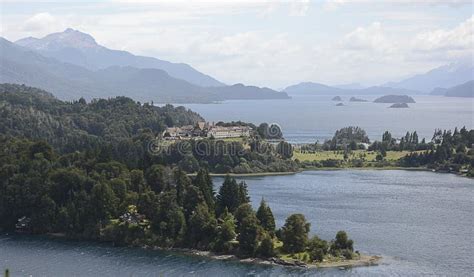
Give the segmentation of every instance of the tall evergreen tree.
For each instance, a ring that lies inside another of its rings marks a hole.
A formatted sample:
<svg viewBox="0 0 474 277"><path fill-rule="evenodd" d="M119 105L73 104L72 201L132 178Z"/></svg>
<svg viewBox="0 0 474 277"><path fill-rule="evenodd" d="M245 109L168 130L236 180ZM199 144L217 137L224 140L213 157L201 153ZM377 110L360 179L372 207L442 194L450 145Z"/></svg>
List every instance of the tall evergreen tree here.
<svg viewBox="0 0 474 277"><path fill-rule="evenodd" d="M147 183L154 192L159 193L166 187L166 169L164 166L160 165L152 165L146 172L145 176L146 178Z"/></svg>
<svg viewBox="0 0 474 277"><path fill-rule="evenodd" d="M254 255L256 251L259 244L259 239L262 232L261 227L258 223L258 219L256 217L254 213L253 213L242 219L240 224L239 231L238 239L239 243L239 249L242 255Z"/></svg>
<svg viewBox="0 0 474 277"><path fill-rule="evenodd" d="M175 181L176 191L176 200L179 206L183 206L184 202L184 198L186 193L186 189L191 185L191 181L188 176L186 176L185 172L179 169L178 168L175 172L175 178L174 176Z"/></svg>
<svg viewBox="0 0 474 277"><path fill-rule="evenodd" d="M194 181L195 186L197 186L201 191L203 195L207 205L208 206L210 210L214 210L215 206L215 194L213 186L212 178L211 178L208 170L204 168L203 168L198 171L198 172L196 177Z"/></svg>
<svg viewBox="0 0 474 277"><path fill-rule="evenodd" d="M270 208L266 203L264 199L262 198L260 205L257 211L256 215L260 222L260 223L264 230L266 230L272 237L275 231L275 220L272 212Z"/></svg>
<svg viewBox="0 0 474 277"><path fill-rule="evenodd" d="M205 204L205 200L200 190L195 186L191 185L186 189L183 204L184 212L186 219L190 219L189 218L199 205L204 204Z"/></svg>
<svg viewBox="0 0 474 277"><path fill-rule="evenodd" d="M307 222L305 217L301 214L293 214L288 217L281 231L282 235L283 247L287 252L291 253L300 252L304 250L308 240L308 234L310 230L310 223Z"/></svg>
<svg viewBox="0 0 474 277"><path fill-rule="evenodd" d="M213 246L213 250L217 252L228 252L232 250L233 246L234 245L230 242L236 238L236 224L234 216L225 209L218 220L217 234Z"/></svg>
<svg viewBox="0 0 474 277"><path fill-rule="evenodd" d="M226 207L230 213L234 213L239 206L243 203L248 203L249 201L248 193L246 184L244 182L237 184L236 180L230 177L231 176L226 176L225 180L223 184L219 190L219 194L217 196L217 214L219 215L223 212Z"/></svg>
<svg viewBox="0 0 474 277"><path fill-rule="evenodd" d="M190 217L188 227L188 238L193 246L200 248L204 248L208 246L215 236L217 224L214 214L209 212L209 209L205 203L206 202L202 202L195 209Z"/></svg>

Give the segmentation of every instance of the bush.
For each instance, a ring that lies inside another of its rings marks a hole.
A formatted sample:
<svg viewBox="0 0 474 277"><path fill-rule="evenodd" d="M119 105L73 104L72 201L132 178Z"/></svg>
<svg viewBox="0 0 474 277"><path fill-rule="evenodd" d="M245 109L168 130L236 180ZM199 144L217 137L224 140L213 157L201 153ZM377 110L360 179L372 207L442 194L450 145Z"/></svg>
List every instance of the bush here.
<svg viewBox="0 0 474 277"><path fill-rule="evenodd" d="M307 222L305 217L301 214L294 214L289 216L286 220L285 224L282 228L281 234L283 243L283 249L289 253L301 252L304 251L308 239L308 235L310 228L310 223Z"/></svg>
<svg viewBox="0 0 474 277"><path fill-rule="evenodd" d="M328 245L326 241L321 239L317 236L315 236L309 241L308 245L308 249L312 261L316 261L321 262L328 251Z"/></svg>
<svg viewBox="0 0 474 277"><path fill-rule="evenodd" d="M350 238L349 240L347 233L343 231L339 231L336 235L336 239L332 242L330 249L331 254L335 256L339 256L342 255L348 259L352 258L353 246L353 242ZM349 254L348 252L350 252L350 256Z"/></svg>
<svg viewBox="0 0 474 277"><path fill-rule="evenodd" d="M266 258L275 256L275 253L272 239L270 235L269 234L265 234L262 241L259 246L257 251L259 255L259 256L264 257Z"/></svg>
<svg viewBox="0 0 474 277"><path fill-rule="evenodd" d="M341 249L341 254L344 258L348 259L352 259L353 257L353 252L351 250L347 249L343 249L342 251Z"/></svg>
<svg viewBox="0 0 474 277"><path fill-rule="evenodd" d="M323 261L324 257L324 253L322 249L318 248L312 250L308 253L310 253L310 257L312 261L316 261L319 262Z"/></svg>

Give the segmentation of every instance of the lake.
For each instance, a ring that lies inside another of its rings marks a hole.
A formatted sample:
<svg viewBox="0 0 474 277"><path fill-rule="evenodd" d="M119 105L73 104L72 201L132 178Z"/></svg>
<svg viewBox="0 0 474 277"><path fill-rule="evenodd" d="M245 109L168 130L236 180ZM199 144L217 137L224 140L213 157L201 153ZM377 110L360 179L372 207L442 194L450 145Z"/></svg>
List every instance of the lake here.
<svg viewBox="0 0 474 277"><path fill-rule="evenodd" d="M185 106L199 113L208 121L235 121L239 120L256 124L263 122L276 123L280 125L287 140L294 143L312 143L317 140L323 141L332 137L337 129L348 126L359 126L365 129L371 140L381 140L382 133L386 130L390 131L397 138L405 135L407 131L411 132L416 130L420 138L431 139L436 128L447 129L465 126L469 129L474 128L474 98L464 98L420 95L412 96L417 103L409 104L410 108L388 108L391 104L381 104L369 102L348 102L349 96L342 96L345 106L339 107L334 106L337 102L331 101L333 96L292 95L292 99L276 100L237 100L227 101L217 104L186 104ZM371 101L379 96L356 96Z"/></svg>
<svg viewBox="0 0 474 277"><path fill-rule="evenodd" d="M187 256L170 252L117 247L112 247L107 244L53 240L34 236L0 235L0 269L9 267L14 276L178 276L186 275L207 276L273 276L277 275L336 276L405 276L422 275L467 276L474 272L472 258L474 254L473 240L474 180L453 175L419 171L385 170L336 170L332 171L310 171L288 176L273 176L242 178L247 183L254 207L257 207L262 197L270 204L277 221L277 225L281 226L287 216L293 213L304 213L312 225L312 232L325 239L332 239L338 230L346 230L355 242L355 248L365 253L385 256L380 265L343 270L335 269L310 270L240 264L236 262L227 262ZM214 178L216 189L222 182L223 178Z"/></svg>

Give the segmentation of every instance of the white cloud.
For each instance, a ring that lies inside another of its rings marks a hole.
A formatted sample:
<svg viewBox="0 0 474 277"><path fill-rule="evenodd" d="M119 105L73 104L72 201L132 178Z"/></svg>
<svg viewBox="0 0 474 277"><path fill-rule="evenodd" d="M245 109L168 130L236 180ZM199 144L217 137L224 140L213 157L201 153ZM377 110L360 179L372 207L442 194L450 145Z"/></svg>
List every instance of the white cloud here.
<svg viewBox="0 0 474 277"><path fill-rule="evenodd" d="M473 50L474 28L474 16L472 16L464 22L463 22L453 29L439 29L418 34L413 41L413 47L417 50L423 51L464 50Z"/></svg>
<svg viewBox="0 0 474 277"><path fill-rule="evenodd" d="M375 22L370 25L366 27L359 27L345 36L343 40L343 47L347 49L354 50L367 50L379 52L387 52L392 49L391 44L386 36L384 31L380 22Z"/></svg>
<svg viewBox="0 0 474 277"><path fill-rule="evenodd" d="M45 12L43 13L39 13L34 15L26 20L22 26L22 30L26 31L27 32L42 32L49 31L53 25L54 26L57 22L57 20L50 14Z"/></svg>
<svg viewBox="0 0 474 277"><path fill-rule="evenodd" d="M297 1L292 1L290 7L290 11L289 15L292 16L306 16L307 13L310 7L310 0L295 0Z"/></svg>
<svg viewBox="0 0 474 277"><path fill-rule="evenodd" d="M188 63L197 69L229 84L238 82L276 88L300 81L313 81L331 84L356 82L377 83L424 71L445 63L472 55L473 17L453 28L448 28L444 24L449 21L437 20L438 13L421 12L415 9L385 9L393 15L387 19L379 15L379 9L364 11L364 20L357 20L357 15L344 22L344 18L331 18L331 16L342 16L338 12L321 15L309 1L265 2L246 1L236 2L228 0L222 2L212 2L200 1L187 4L183 2L158 2L152 1L142 5L113 3L88 5L85 13L63 7L46 13L26 13L2 15L1 35L13 40L30 35L38 37L70 27L89 33L101 44L113 49L126 50L136 54L152 56L165 60ZM291 15L306 15L310 7L315 16L294 19ZM422 28L418 22L420 17L424 17ZM338 0L343 6L347 0ZM352 27L355 21L358 27Z"/></svg>
<svg viewBox="0 0 474 277"><path fill-rule="evenodd" d="M336 10L336 9L346 5L358 4L377 5L389 5L418 6L424 6L428 5L433 6L446 6L457 7L461 6L472 5L472 0L420 0L416 1L410 0L326 0L324 7L327 10Z"/></svg>

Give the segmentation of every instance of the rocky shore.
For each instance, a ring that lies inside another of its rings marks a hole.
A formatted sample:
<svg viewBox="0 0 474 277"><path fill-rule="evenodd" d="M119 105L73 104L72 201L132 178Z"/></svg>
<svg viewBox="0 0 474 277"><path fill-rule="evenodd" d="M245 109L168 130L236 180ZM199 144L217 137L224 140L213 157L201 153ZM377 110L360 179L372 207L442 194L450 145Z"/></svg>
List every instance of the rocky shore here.
<svg viewBox="0 0 474 277"><path fill-rule="evenodd" d="M306 263L299 260L289 260L273 257L268 259L256 258L240 258L234 255L221 255L208 251L202 251L190 249L178 249L177 251L185 254L199 256L219 260L238 261L242 263L247 263L265 265L273 265L304 268L345 268L367 266L373 266L378 265L382 257L373 255L359 255L359 256L349 260L342 260L332 261L326 260L322 262L314 263Z"/></svg>

